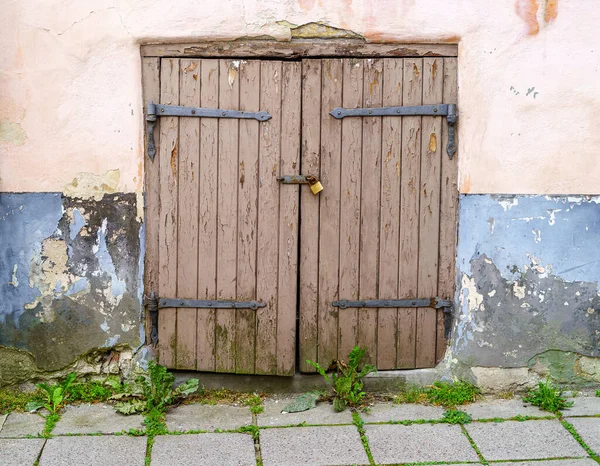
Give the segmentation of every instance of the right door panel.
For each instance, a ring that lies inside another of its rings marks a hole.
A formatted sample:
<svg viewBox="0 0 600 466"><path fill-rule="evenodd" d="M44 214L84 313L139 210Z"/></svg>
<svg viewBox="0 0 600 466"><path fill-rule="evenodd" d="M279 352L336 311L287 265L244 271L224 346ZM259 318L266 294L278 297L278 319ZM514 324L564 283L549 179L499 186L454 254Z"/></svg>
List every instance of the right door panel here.
<svg viewBox="0 0 600 466"><path fill-rule="evenodd" d="M340 309L331 305L338 299L355 300L427 298L433 297L452 298L454 288L454 263L456 236L457 182L457 158L450 160L445 150L447 131L446 118L421 116L401 117L357 117L338 120L328 114L335 107L354 108L457 103L456 58L427 57L395 59L309 59L302 62L302 174L318 174L325 189L316 197L307 190L301 190L300 267L300 314L299 335L301 371L311 372L315 369L304 361L312 359L327 367L335 359L345 359L354 345L366 346L369 358L380 370L431 367L442 357L445 349L444 314L433 308Z"/></svg>

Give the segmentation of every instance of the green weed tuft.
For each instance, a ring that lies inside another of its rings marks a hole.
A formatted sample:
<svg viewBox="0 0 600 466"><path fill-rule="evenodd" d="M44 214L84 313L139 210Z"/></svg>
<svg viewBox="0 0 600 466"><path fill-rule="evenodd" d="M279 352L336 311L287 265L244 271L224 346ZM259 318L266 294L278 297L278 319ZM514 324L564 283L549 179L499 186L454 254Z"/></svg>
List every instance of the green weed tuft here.
<svg viewBox="0 0 600 466"><path fill-rule="evenodd" d="M527 395L523 397L523 401L539 407L541 409L553 413L559 413L561 410L572 406L573 402L567 401L562 391L551 382L548 377L545 382L538 383L538 387L529 391Z"/></svg>
<svg viewBox="0 0 600 466"><path fill-rule="evenodd" d="M472 417L467 413L459 410L451 409L444 412L443 416L440 422L442 423L455 424L467 424L472 421Z"/></svg>
<svg viewBox="0 0 600 466"><path fill-rule="evenodd" d="M27 405L32 402L42 402L43 398L43 392L39 389L34 391L26 392L18 390L7 389L7 390L0 390L0 414L6 414L15 411L24 411Z"/></svg>
<svg viewBox="0 0 600 466"><path fill-rule="evenodd" d="M426 394L427 390L423 387L420 387L416 385L407 385L404 390L399 393L392 399L395 404L410 403L421 403L427 400Z"/></svg>
<svg viewBox="0 0 600 466"><path fill-rule="evenodd" d="M465 381L457 381L453 383L437 381L426 392L427 401L433 404L442 406L451 409L458 405L462 405L476 401L481 395L481 390L476 386Z"/></svg>
<svg viewBox="0 0 600 466"><path fill-rule="evenodd" d="M339 412L344 411L348 406L355 408L360 406L366 394L363 390L363 384L362 379L368 374L376 371L375 366L368 364L361 364L366 354L366 348L362 348L355 346L350 352L348 358L348 363L339 360L335 362L336 372L328 374L324 368L315 362L308 360L306 362L314 366L317 370L332 387L335 395L333 405L335 411Z"/></svg>
<svg viewBox="0 0 600 466"><path fill-rule="evenodd" d="M262 404L262 400L260 396L256 394L245 400L244 404L249 407L252 414L260 414L264 412L264 407Z"/></svg>
<svg viewBox="0 0 600 466"><path fill-rule="evenodd" d="M52 385L45 383L39 383L35 385L43 391L43 399L38 401L30 401L25 407L25 411L34 412L42 408L47 409L52 414L57 414L71 394L71 386L77 376L75 372L70 372L63 382Z"/></svg>

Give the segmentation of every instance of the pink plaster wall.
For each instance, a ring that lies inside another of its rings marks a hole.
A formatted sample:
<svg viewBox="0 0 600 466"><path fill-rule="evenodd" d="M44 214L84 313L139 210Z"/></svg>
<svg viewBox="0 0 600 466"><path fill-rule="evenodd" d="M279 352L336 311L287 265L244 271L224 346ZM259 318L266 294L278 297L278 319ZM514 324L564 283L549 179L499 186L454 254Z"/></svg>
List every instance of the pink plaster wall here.
<svg viewBox="0 0 600 466"><path fill-rule="evenodd" d="M118 191L142 190L142 128L139 45L153 41L232 39L241 36L268 34L283 40L289 37L289 28L276 23L282 20L297 24L320 21L364 35L369 40L408 42L459 42L460 182L461 192L512 193L596 194L600 192L600 89L600 5L597 0L144 0L3 0L0 28L0 191L61 191L78 176L100 175L118 169Z"/></svg>

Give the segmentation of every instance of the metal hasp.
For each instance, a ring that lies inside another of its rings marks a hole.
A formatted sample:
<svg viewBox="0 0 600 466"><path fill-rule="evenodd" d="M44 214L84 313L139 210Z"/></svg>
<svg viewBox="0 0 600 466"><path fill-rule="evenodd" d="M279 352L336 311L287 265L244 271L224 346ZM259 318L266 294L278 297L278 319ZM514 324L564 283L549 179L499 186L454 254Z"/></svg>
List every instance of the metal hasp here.
<svg viewBox="0 0 600 466"><path fill-rule="evenodd" d="M153 161L156 153L156 149L154 141L154 128L156 123L157 117L165 116L184 117L221 118L240 119L255 119L259 121L267 121L272 117L268 112L262 111L253 112L196 107L154 104L151 100L148 105L146 120L147 124L148 141L147 148L149 157Z"/></svg>
<svg viewBox="0 0 600 466"><path fill-rule="evenodd" d="M347 300L341 300L332 302L332 306L342 309L351 308L404 308L431 307L437 309L444 309L444 312L450 312L452 307L452 302L449 300L444 300L438 297L432 298L402 299L365 300L359 300L355 301Z"/></svg>
<svg viewBox="0 0 600 466"><path fill-rule="evenodd" d="M311 184L318 181L317 177L313 175L285 175L277 178L278 181L283 184Z"/></svg>
<svg viewBox="0 0 600 466"><path fill-rule="evenodd" d="M151 329L150 338L153 345L158 344L158 310L162 308L206 308L229 309L250 309L255 310L266 306L265 302L249 301L242 302L222 300L198 300L188 299L166 298L158 298L154 292L144 300L144 304L147 306L151 321Z"/></svg>
<svg viewBox="0 0 600 466"><path fill-rule="evenodd" d="M448 133L447 154L451 160L456 151L455 138L455 126L458 116L455 104L437 104L435 105L409 106L399 106L372 108L360 108L350 109L340 107L333 109L330 113L334 118L341 119L347 117L393 116L446 116L448 127Z"/></svg>

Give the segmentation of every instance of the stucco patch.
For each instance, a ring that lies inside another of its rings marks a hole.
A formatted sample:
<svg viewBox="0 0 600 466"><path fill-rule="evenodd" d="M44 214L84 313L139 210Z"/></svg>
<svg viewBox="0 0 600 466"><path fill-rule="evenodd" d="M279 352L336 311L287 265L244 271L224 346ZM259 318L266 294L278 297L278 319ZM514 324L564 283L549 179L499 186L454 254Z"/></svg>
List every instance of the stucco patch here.
<svg viewBox="0 0 600 466"><path fill-rule="evenodd" d="M0 142L8 142L13 144L17 146L21 146L26 143L27 137L27 133L23 129L19 123L13 122L3 118L0 122Z"/></svg>
<svg viewBox="0 0 600 466"><path fill-rule="evenodd" d="M120 181L120 170L110 170L102 175L98 175L90 173L79 173L75 179L69 184L64 187L63 192L65 196L83 199L92 199L97 201L101 200L104 194L112 194L116 192Z"/></svg>

